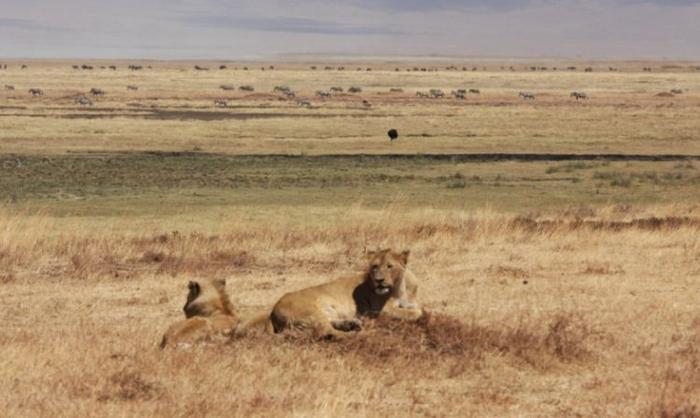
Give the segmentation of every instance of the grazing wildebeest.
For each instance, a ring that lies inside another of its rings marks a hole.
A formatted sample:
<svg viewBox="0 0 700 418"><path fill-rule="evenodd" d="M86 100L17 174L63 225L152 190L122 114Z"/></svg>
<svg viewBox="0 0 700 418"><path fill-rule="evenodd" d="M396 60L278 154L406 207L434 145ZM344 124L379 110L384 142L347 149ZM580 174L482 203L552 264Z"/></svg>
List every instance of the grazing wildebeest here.
<svg viewBox="0 0 700 418"><path fill-rule="evenodd" d="M418 91L417 90L416 95L417 97L422 98L429 98L430 96L429 94L424 92Z"/></svg>
<svg viewBox="0 0 700 418"><path fill-rule="evenodd" d="M233 85L229 84L222 84L221 86L220 84L220 89L227 91L234 90L235 90L235 87Z"/></svg>
<svg viewBox="0 0 700 418"><path fill-rule="evenodd" d="M27 69L28 67L27 65L23 64L21 65L21 69Z"/></svg>
<svg viewBox="0 0 700 418"><path fill-rule="evenodd" d="M88 66L90 65L82 64L80 68L84 70L92 70L93 68L93 66Z"/></svg>
<svg viewBox="0 0 700 418"><path fill-rule="evenodd" d="M401 88L390 88L390 92L393 93L403 93L403 89Z"/></svg>
<svg viewBox="0 0 700 418"><path fill-rule="evenodd" d="M398 137L398 131L395 129L390 129L387 133L390 139L390 141L393 141L397 139Z"/></svg>
<svg viewBox="0 0 700 418"><path fill-rule="evenodd" d="M533 93L525 92L520 92L519 95L523 100L533 100L535 99L535 95Z"/></svg>
<svg viewBox="0 0 700 418"><path fill-rule="evenodd" d="M97 88L91 88L89 92L91 94L94 96L102 96L106 93L101 89Z"/></svg>
<svg viewBox="0 0 700 418"><path fill-rule="evenodd" d="M244 66L243 69L244 71L248 71L248 67L246 66Z"/></svg>
<svg viewBox="0 0 700 418"><path fill-rule="evenodd" d="M110 65L109 68L111 70L116 71L117 69L118 68L114 65Z"/></svg>
<svg viewBox="0 0 700 418"><path fill-rule="evenodd" d="M200 71L208 71L209 69L210 68L204 67L202 67L198 65L195 65L194 68L195 70Z"/></svg>
<svg viewBox="0 0 700 418"><path fill-rule="evenodd" d="M227 101L222 99L216 99L215 102L214 101L216 107L227 107L228 105Z"/></svg>
<svg viewBox="0 0 700 418"><path fill-rule="evenodd" d="M239 87L239 90L242 91L252 92L254 91L254 87L250 85L243 85Z"/></svg>
<svg viewBox="0 0 700 418"><path fill-rule="evenodd" d="M86 97L84 96L80 96L75 99L76 103L82 106L92 106L94 105L92 101Z"/></svg>
<svg viewBox="0 0 700 418"><path fill-rule="evenodd" d="M576 71L577 69L577 67L575 66L568 66L567 69L569 71Z"/></svg>
<svg viewBox="0 0 700 418"><path fill-rule="evenodd" d="M290 90L291 91L285 91L284 94L288 99L292 99L296 96L294 92Z"/></svg>
<svg viewBox="0 0 700 418"><path fill-rule="evenodd" d="M581 92L575 91L570 94L570 97L574 97L577 101L580 100L584 99L584 100L589 98L585 92Z"/></svg>
<svg viewBox="0 0 700 418"><path fill-rule="evenodd" d="M464 100L465 98L465 91L462 89L456 91L452 90L451 95L458 99Z"/></svg>
<svg viewBox="0 0 700 418"><path fill-rule="evenodd" d="M277 92L284 93L291 92L291 91L290 87L286 86L278 86L280 85L273 87L273 92Z"/></svg>
<svg viewBox="0 0 700 418"><path fill-rule="evenodd" d="M328 92L319 90L317 91L316 91L315 95L322 98L327 98L331 97L331 94Z"/></svg>
<svg viewBox="0 0 700 418"><path fill-rule="evenodd" d="M474 94L480 94L480 90L478 89L469 89L469 93Z"/></svg>
<svg viewBox="0 0 700 418"><path fill-rule="evenodd" d="M310 66L311 71L312 70L316 70L318 68L315 66Z"/></svg>
<svg viewBox="0 0 700 418"><path fill-rule="evenodd" d="M652 72L652 68L650 67L644 67L643 70L645 72Z"/></svg>
<svg viewBox="0 0 700 418"><path fill-rule="evenodd" d="M136 91L138 90L138 86L134 85L127 85L126 89L132 91Z"/></svg>
<svg viewBox="0 0 700 418"><path fill-rule="evenodd" d="M341 93L345 90L341 87L333 86L335 87L331 87L330 90L332 92L339 92Z"/></svg>
<svg viewBox="0 0 700 418"><path fill-rule="evenodd" d="M78 65L72 65L72 68L76 70L80 69L80 66Z"/></svg>
<svg viewBox="0 0 700 418"><path fill-rule="evenodd" d="M683 90L679 89L672 89L669 91L673 94L674 94L678 95L683 93Z"/></svg>
<svg viewBox="0 0 700 418"><path fill-rule="evenodd" d="M367 100L362 100L362 102L363 106L367 107L371 107L371 103Z"/></svg>
<svg viewBox="0 0 700 418"><path fill-rule="evenodd" d="M227 69L227 66L225 65L220 65L219 68L219 70L223 70Z"/></svg>
<svg viewBox="0 0 700 418"><path fill-rule="evenodd" d="M6 85L3 87L7 90L15 90L15 87L12 85Z"/></svg>
<svg viewBox="0 0 700 418"><path fill-rule="evenodd" d="M584 70L584 72L593 72L593 68L591 67L586 67Z"/></svg>
<svg viewBox="0 0 700 418"><path fill-rule="evenodd" d="M136 71L144 69L142 65L134 65L132 64L128 66L129 70Z"/></svg>
<svg viewBox="0 0 700 418"><path fill-rule="evenodd" d="M439 89L430 89L429 94L430 92L430 97L435 98L443 98L445 95L443 91Z"/></svg>
<svg viewBox="0 0 700 418"><path fill-rule="evenodd" d="M350 93L360 93L362 92L362 88L355 86L351 86L347 91Z"/></svg>
<svg viewBox="0 0 700 418"><path fill-rule="evenodd" d="M31 88L27 91L33 96L41 96L44 94L43 90L42 90L38 88Z"/></svg>

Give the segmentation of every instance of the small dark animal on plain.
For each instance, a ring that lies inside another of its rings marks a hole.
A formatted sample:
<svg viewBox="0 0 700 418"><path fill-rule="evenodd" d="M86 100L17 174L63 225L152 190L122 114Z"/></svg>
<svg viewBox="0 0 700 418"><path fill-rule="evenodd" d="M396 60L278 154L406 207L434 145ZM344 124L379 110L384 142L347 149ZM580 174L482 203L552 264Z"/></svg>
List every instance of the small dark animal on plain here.
<svg viewBox="0 0 700 418"><path fill-rule="evenodd" d="M397 139L398 137L398 131L395 129L391 129L388 131L388 135L390 139L390 141L393 141Z"/></svg>

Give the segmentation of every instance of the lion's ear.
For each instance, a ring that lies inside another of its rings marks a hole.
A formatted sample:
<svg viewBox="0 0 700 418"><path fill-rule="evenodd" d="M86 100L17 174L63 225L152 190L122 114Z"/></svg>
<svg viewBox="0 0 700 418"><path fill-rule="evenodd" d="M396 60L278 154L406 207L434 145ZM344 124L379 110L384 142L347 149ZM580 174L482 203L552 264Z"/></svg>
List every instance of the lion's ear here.
<svg viewBox="0 0 700 418"><path fill-rule="evenodd" d="M199 283L195 281L189 281L188 286L189 292L191 296L195 296L199 294L201 290Z"/></svg>
<svg viewBox="0 0 700 418"><path fill-rule="evenodd" d="M375 251L366 251L366 256L368 260L370 260L377 256L375 255L379 252Z"/></svg>
<svg viewBox="0 0 700 418"><path fill-rule="evenodd" d="M405 250L399 254L399 258L403 266L406 266L410 252L410 250Z"/></svg>

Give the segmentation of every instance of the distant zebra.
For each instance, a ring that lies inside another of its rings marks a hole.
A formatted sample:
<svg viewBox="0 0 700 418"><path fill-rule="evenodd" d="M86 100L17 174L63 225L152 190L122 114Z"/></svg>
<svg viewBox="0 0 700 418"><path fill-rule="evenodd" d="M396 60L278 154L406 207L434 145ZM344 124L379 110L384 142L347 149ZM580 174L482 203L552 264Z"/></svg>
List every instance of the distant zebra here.
<svg viewBox="0 0 700 418"><path fill-rule="evenodd" d="M535 99L535 95L533 93L525 92L520 92L519 95L523 100L533 100Z"/></svg>
<svg viewBox="0 0 700 418"><path fill-rule="evenodd" d="M330 98L331 96L332 95L328 92L319 90L317 91L316 91L315 95L322 98Z"/></svg>
<svg viewBox="0 0 700 418"><path fill-rule="evenodd" d="M428 92L430 93L430 97L435 98L443 98L445 95L443 91L439 89L432 89Z"/></svg>
<svg viewBox="0 0 700 418"><path fill-rule="evenodd" d="M227 91L234 90L235 90L235 87L233 85L227 84L223 84L219 86L221 90Z"/></svg>
<svg viewBox="0 0 700 418"><path fill-rule="evenodd" d="M254 87L250 85L243 85L239 87L239 90L242 91L252 92L254 91Z"/></svg>
<svg viewBox="0 0 700 418"><path fill-rule="evenodd" d="M457 99L464 100L465 98L465 91L462 89L456 91L452 90L451 95L455 97Z"/></svg>
<svg viewBox="0 0 700 418"><path fill-rule="evenodd" d="M284 93L289 92L292 90L287 86L276 86L273 88L273 92L277 92Z"/></svg>
<svg viewBox="0 0 700 418"><path fill-rule="evenodd" d="M82 106L93 106L94 104L91 100L84 96L81 96L75 99L76 103Z"/></svg>
<svg viewBox="0 0 700 418"><path fill-rule="evenodd" d="M4 86L5 90L15 90L15 87L12 85L7 85L7 84Z"/></svg>
<svg viewBox="0 0 700 418"><path fill-rule="evenodd" d="M38 88L31 88L27 91L33 96L43 96L44 94L43 90L42 90Z"/></svg>
<svg viewBox="0 0 700 418"><path fill-rule="evenodd" d="M294 92L290 90L291 91L285 91L284 94L288 99L292 99L296 96Z"/></svg>
<svg viewBox="0 0 700 418"><path fill-rule="evenodd" d="M228 105L227 101L222 99L216 99L215 102L214 101L216 107L227 107Z"/></svg>
<svg viewBox="0 0 700 418"><path fill-rule="evenodd" d="M127 90L132 91L136 91L138 90L138 86L134 85L127 85Z"/></svg>
<svg viewBox="0 0 700 418"><path fill-rule="evenodd" d="M341 93L345 90L341 87L331 87L330 90L332 92L339 92Z"/></svg>
<svg viewBox="0 0 700 418"><path fill-rule="evenodd" d="M390 88L390 92L393 93L403 93L403 89L401 88Z"/></svg>
<svg viewBox="0 0 700 418"><path fill-rule="evenodd" d="M424 92L418 91L417 90L416 95L419 98L429 98L430 96L429 94Z"/></svg>
<svg viewBox="0 0 700 418"><path fill-rule="evenodd" d="M588 99L587 93L574 91L569 95L577 100L583 100Z"/></svg>
<svg viewBox="0 0 700 418"><path fill-rule="evenodd" d="M474 94L480 94L480 90L478 89L469 89L469 93Z"/></svg>
<svg viewBox="0 0 700 418"><path fill-rule="evenodd" d="M683 93L683 90L679 89L672 89L669 91L673 94L678 95Z"/></svg>
<svg viewBox="0 0 700 418"><path fill-rule="evenodd" d="M91 88L89 92L91 94L94 96L102 96L106 93L101 89L97 88Z"/></svg>
<svg viewBox="0 0 700 418"><path fill-rule="evenodd" d="M297 105L304 107L311 107L311 102L307 100L298 100L297 103Z"/></svg>
<svg viewBox="0 0 700 418"><path fill-rule="evenodd" d="M349 93L360 93L362 92L362 88L355 86L351 86L348 90Z"/></svg>

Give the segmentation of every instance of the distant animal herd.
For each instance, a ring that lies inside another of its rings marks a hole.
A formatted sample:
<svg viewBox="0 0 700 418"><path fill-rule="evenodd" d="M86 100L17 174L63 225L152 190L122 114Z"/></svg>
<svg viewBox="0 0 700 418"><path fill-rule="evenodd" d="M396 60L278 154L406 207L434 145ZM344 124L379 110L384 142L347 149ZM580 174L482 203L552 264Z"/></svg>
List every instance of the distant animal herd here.
<svg viewBox="0 0 700 418"><path fill-rule="evenodd" d="M351 86L347 88L335 85L326 90L316 90L314 95L317 99L324 100L328 99L335 95L356 94L362 93L363 89L359 86ZM287 86L278 85L273 88L272 93L280 95L289 100L295 100L296 104L302 107L312 107L311 98L297 98L298 94ZM107 95L103 89L94 87L86 94L75 97L75 103L84 106L93 106L94 102L87 96L99 97ZM415 97L419 99L443 99L448 97L442 89L433 88L426 91L415 91ZM480 95L482 90L474 88L467 89L459 88L450 92L449 97L458 100L466 100L469 95ZM73 64L70 68L80 71L91 71L97 68L103 70L118 71L118 65L103 65ZM527 66L522 69L529 71L579 71L576 66L559 67L537 66ZM465 66L459 67L454 65L444 67L445 71L487 71L487 67ZM408 67L403 69L408 72L438 72L444 69L434 67ZM657 94L658 97L672 97L681 94L685 91L677 87ZM582 91L574 91L568 96L578 102L589 99L589 95ZM517 96L525 101L534 101L538 95L532 92L520 91ZM44 92L41 88L33 87L26 90L32 97L39 97L44 96ZM126 67L131 71L139 71L145 69L152 69L152 66L130 64ZM213 106L220 107L228 107L228 102L226 98L216 98ZM250 93L256 91L253 85L239 85L238 91ZM233 84L222 84L218 87L225 92L231 92L237 89ZM345 71L345 66L324 66L324 71ZM209 67L197 64L193 66L194 71L210 71ZM402 88L393 87L389 89L389 94L397 94L405 92ZM139 90L139 86L131 84L126 86L126 91L135 92ZM517 71L514 66L500 66L501 71ZM277 69L274 65L261 66L261 71ZM15 91L15 85L5 84L5 91ZM357 67L356 71L372 71L372 67ZM653 72L654 68L646 66L640 69L644 72ZM587 73L595 72L594 68L589 66L582 69ZM361 104L365 107L371 107L369 100L362 100ZM217 69L222 70L230 69L228 65L220 64ZM606 71L617 72L619 68L609 66ZM8 70L8 64L0 64L0 70ZM700 71L700 66L690 66L691 71ZM23 70L29 68L27 64L20 64L19 68ZM312 65L308 68L313 71L319 69L317 65ZM249 66L243 66L241 70L248 71ZM393 71L402 71L397 66ZM232 69L238 70L239 66Z"/></svg>

